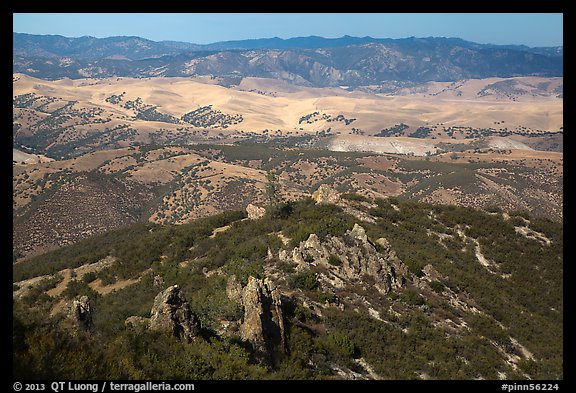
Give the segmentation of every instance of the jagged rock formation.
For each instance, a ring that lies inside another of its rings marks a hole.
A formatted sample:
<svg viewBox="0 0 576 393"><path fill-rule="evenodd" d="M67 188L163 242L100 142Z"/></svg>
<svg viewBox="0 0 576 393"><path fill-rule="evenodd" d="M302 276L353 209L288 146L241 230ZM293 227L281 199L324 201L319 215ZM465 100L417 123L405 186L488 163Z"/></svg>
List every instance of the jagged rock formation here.
<svg viewBox="0 0 576 393"><path fill-rule="evenodd" d="M265 208L256 206L252 204L248 204L246 208L246 211L249 219L253 220L262 218L264 216L266 212Z"/></svg>
<svg viewBox="0 0 576 393"><path fill-rule="evenodd" d="M356 223L353 229L349 230L341 237L327 236L325 240L321 242L316 234L311 234L306 241L301 242L299 246L293 249L291 258L285 253L280 255L281 259L289 258L298 265L298 270L306 270L312 265L322 264L330 269L327 278L333 286L342 287L347 282L359 281L365 275L371 276L375 281L374 287L380 292L386 294L392 290L404 287L406 279L409 275L407 267L400 260L384 238L378 240L379 251L370 241L363 228Z"/></svg>
<svg viewBox="0 0 576 393"><path fill-rule="evenodd" d="M70 310L70 316L76 328L85 330L89 330L93 327L92 315L92 311L89 300L88 296L81 296L73 301L72 306Z"/></svg>
<svg viewBox="0 0 576 393"><path fill-rule="evenodd" d="M170 333L182 340L190 342L193 337L199 334L200 328L200 324L198 319L191 311L188 303L182 293L178 285L174 285L159 293L155 298L151 312L150 325L150 329Z"/></svg>
<svg viewBox="0 0 576 393"><path fill-rule="evenodd" d="M325 203L334 204L340 206L345 212L354 216L360 220L372 223L376 223L373 217L363 211L356 208L348 201L346 199L342 199L340 193L336 190L328 185L323 184L313 193L312 193L311 197L317 204L321 203Z"/></svg>
<svg viewBox="0 0 576 393"><path fill-rule="evenodd" d="M328 203L337 204L340 200L340 194L335 190L329 186L325 184L321 184L319 188L311 195L312 199L318 203Z"/></svg>
<svg viewBox="0 0 576 393"><path fill-rule="evenodd" d="M160 275L156 275L155 277L154 275L154 281L153 283L154 287L161 288L164 286L164 280Z"/></svg>
<svg viewBox="0 0 576 393"><path fill-rule="evenodd" d="M241 338L250 342L258 355L265 359L269 359L271 355L277 351L281 352L285 352L285 335L281 305L280 295L278 290L274 284L268 279L261 280L250 276L248 280L248 284L243 288L242 295L242 303L245 309L244 320L241 330Z"/></svg>

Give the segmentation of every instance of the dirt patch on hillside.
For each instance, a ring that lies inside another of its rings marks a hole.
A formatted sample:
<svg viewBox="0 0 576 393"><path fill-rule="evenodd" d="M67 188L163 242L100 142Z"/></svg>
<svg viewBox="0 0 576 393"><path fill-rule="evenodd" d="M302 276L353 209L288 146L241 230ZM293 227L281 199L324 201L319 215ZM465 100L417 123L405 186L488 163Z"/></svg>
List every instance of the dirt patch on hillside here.
<svg viewBox="0 0 576 393"><path fill-rule="evenodd" d="M54 288L46 292L49 296L54 297L58 296L63 293L71 280L76 279L81 280L85 274L93 272L97 272L105 268L110 266L114 263L115 259L114 257L107 257L102 260L92 264L84 265L74 269L67 269L59 272L64 276L62 281Z"/></svg>
<svg viewBox="0 0 576 393"><path fill-rule="evenodd" d="M18 290L13 292L13 296L17 297L21 297L28 293L29 290L39 285L43 280L52 279L59 273L63 278L61 282L55 287L46 292L49 296L54 297L61 295L67 287L70 281L74 279L81 280L85 274L92 272L97 272L107 267L111 266L114 262L115 258L109 256L99 261L91 264L83 265L79 267L70 269L64 269L53 275L44 275L17 282L13 283L21 288Z"/></svg>
<svg viewBox="0 0 576 393"><path fill-rule="evenodd" d="M357 161L366 167L371 169L378 170L382 170L386 171L395 169L397 160L395 160L389 157L381 156L371 156L367 157L358 158Z"/></svg>
<svg viewBox="0 0 576 393"><path fill-rule="evenodd" d="M114 284L107 285L103 285L101 280L98 279L89 284L90 287L102 295L105 295L117 290L119 290L131 285L138 283L142 279L140 277L136 279L121 280L117 280Z"/></svg>

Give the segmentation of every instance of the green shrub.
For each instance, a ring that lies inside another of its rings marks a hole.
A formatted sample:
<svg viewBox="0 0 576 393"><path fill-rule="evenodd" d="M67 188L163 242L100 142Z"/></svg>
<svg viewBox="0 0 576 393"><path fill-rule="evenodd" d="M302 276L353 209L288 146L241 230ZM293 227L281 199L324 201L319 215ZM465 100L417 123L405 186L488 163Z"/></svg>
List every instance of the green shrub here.
<svg viewBox="0 0 576 393"><path fill-rule="evenodd" d="M355 345L346 333L340 331L336 331L328 334L328 341L329 345L335 352L338 356L347 359L353 358L357 355L358 351Z"/></svg>
<svg viewBox="0 0 576 393"><path fill-rule="evenodd" d="M71 280L62 294L65 298L69 299L73 299L79 296L87 295L92 300L100 295L87 285L85 282L77 280Z"/></svg>
<svg viewBox="0 0 576 393"><path fill-rule="evenodd" d="M341 266L342 264L342 260L338 257L332 254L331 254L328 259L328 263L331 265L336 266Z"/></svg>
<svg viewBox="0 0 576 393"><path fill-rule="evenodd" d="M401 300L410 305L417 306L423 305L425 303L423 298L415 291L410 289L406 289L400 296Z"/></svg>
<svg viewBox="0 0 576 393"><path fill-rule="evenodd" d="M45 292L39 288L32 288L23 296L21 300L25 304L29 307L32 307L44 304L50 304L52 298Z"/></svg>
<svg viewBox="0 0 576 393"><path fill-rule="evenodd" d="M345 194L341 194L341 198L344 199L346 199L351 201L366 202L370 202L370 200L366 197L362 195L355 193L343 193Z"/></svg>
<svg viewBox="0 0 576 393"><path fill-rule="evenodd" d="M295 268L294 267L291 263L282 261L278 262L277 261L276 267L281 271L284 273L289 274L291 274L295 272Z"/></svg>
<svg viewBox="0 0 576 393"><path fill-rule="evenodd" d="M114 273L114 266L100 270L97 274L96 272L96 278L100 279L102 283L102 285L107 286L116 283L117 279L116 275Z"/></svg>
<svg viewBox="0 0 576 393"><path fill-rule="evenodd" d="M530 220L530 215L527 211L521 210L515 210L509 212L510 217L521 217L525 219L526 220Z"/></svg>
<svg viewBox="0 0 576 393"><path fill-rule="evenodd" d="M315 273L311 271L299 273L291 277L292 287L310 291L316 290L319 286L319 282Z"/></svg>
<svg viewBox="0 0 576 393"><path fill-rule="evenodd" d="M485 207L485 210L490 213L502 213L502 209L498 206L494 205L490 205Z"/></svg>
<svg viewBox="0 0 576 393"><path fill-rule="evenodd" d="M56 287L63 279L62 275L58 273L53 276L54 277L49 277L42 280L36 285L36 288L41 291L45 292Z"/></svg>
<svg viewBox="0 0 576 393"><path fill-rule="evenodd" d="M293 211L293 202L281 202L273 205L269 207L269 213L272 218L279 219L285 219L289 217L292 213Z"/></svg>
<svg viewBox="0 0 576 393"><path fill-rule="evenodd" d="M319 292L318 295L318 300L322 303L327 303L325 302L331 303L335 303L337 299L335 295L335 294L323 292Z"/></svg>
<svg viewBox="0 0 576 393"><path fill-rule="evenodd" d="M526 225L525 221L520 217L518 216L511 216L508 222L510 225L522 227Z"/></svg>
<svg viewBox="0 0 576 393"><path fill-rule="evenodd" d="M307 308L301 305L296 305L293 312L295 318L303 322L305 322L308 320L310 320L312 315L310 310Z"/></svg>
<svg viewBox="0 0 576 393"><path fill-rule="evenodd" d="M98 277L96 272L89 272L85 274L84 274L82 278L82 281L86 283L90 283L96 280Z"/></svg>
<svg viewBox="0 0 576 393"><path fill-rule="evenodd" d="M444 289L444 285L441 282L437 281L433 281L429 284L432 290L437 293L442 293Z"/></svg>

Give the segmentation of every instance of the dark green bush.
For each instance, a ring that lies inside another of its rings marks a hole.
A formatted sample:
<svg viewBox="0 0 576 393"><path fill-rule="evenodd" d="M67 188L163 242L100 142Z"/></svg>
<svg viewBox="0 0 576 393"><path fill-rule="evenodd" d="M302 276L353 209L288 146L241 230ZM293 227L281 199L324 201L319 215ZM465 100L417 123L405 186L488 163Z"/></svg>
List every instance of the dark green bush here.
<svg viewBox="0 0 576 393"><path fill-rule="evenodd" d="M328 340L329 344L334 350L337 355L346 359L356 357L358 351L355 345L352 341L347 334L341 331L331 332L328 336Z"/></svg>
<svg viewBox="0 0 576 393"><path fill-rule="evenodd" d="M437 281L433 281L429 283L429 284L432 290L437 293L442 293L444 290L444 286L441 282Z"/></svg>
<svg viewBox="0 0 576 393"><path fill-rule="evenodd" d="M334 255L331 254L328 259L328 263L331 265L336 266L341 266L342 264L342 260L338 257Z"/></svg>
<svg viewBox="0 0 576 393"><path fill-rule="evenodd" d="M413 290L409 289L407 289L400 295L400 299L406 303L410 305L417 306L422 305L424 304L424 300L418 293Z"/></svg>
<svg viewBox="0 0 576 393"><path fill-rule="evenodd" d="M90 283L94 281L98 278L98 276L96 272L89 272L85 274L84 274L82 278L82 281L86 283Z"/></svg>
<svg viewBox="0 0 576 393"><path fill-rule="evenodd" d="M351 201L364 202L370 202L370 200L366 197L362 195L355 193L345 193L340 195L340 196L342 199L346 199Z"/></svg>
<svg viewBox="0 0 576 393"><path fill-rule="evenodd" d="M85 295L92 299L96 298L96 297L100 296L98 293L88 286L85 282L77 280L71 280L68 284L65 290L63 291L62 296L68 299L73 299L79 296Z"/></svg>
<svg viewBox="0 0 576 393"><path fill-rule="evenodd" d="M318 289L319 285L316 274L311 271L299 273L291 277L292 287L310 291Z"/></svg>
<svg viewBox="0 0 576 393"><path fill-rule="evenodd" d="M318 300L322 303L328 302L329 303L335 303L337 299L337 298L333 293L319 292L318 295Z"/></svg>

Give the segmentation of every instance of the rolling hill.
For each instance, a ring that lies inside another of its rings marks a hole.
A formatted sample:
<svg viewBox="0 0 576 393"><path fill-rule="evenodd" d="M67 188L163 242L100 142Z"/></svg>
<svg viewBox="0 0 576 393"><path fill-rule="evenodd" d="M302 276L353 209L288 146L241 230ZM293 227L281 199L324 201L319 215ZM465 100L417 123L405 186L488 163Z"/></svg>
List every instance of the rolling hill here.
<svg viewBox="0 0 576 393"><path fill-rule="evenodd" d="M96 149L129 146L137 143L188 142L212 140L231 140L258 135L276 136L297 135L338 135L391 136L382 132L400 124L408 124L407 128L394 136L411 136L421 126L430 140L446 140L485 136L515 137L561 135L563 124L563 100L557 95L564 83L558 78L528 78L469 80L446 84L434 83L413 91L405 90L395 95L353 92L339 88L325 89L294 87L264 79L245 79L237 88L228 88L215 84L211 79L167 78L137 79L123 78L46 81L15 73L14 80L14 141L53 157L68 157Z"/></svg>
<svg viewBox="0 0 576 393"><path fill-rule="evenodd" d="M20 74L14 74L13 125L14 154L13 161L14 254L17 258L75 242L88 236L139 221L179 223L231 209L243 209L249 204L263 201L266 172L276 171L290 199L308 195L325 182L344 192L357 192L374 197L397 196L431 202L448 203L479 208L496 204L507 210L525 210L540 216L562 218L563 100L556 94L562 87L562 78L527 78L466 80L455 83L430 82L419 89L405 89L393 95L371 92L348 91L341 88L304 88L269 79L246 78L236 87L223 87L210 78L165 78L141 79L123 78L47 81ZM89 198L93 204L77 203L83 198Z"/></svg>

